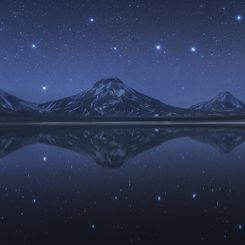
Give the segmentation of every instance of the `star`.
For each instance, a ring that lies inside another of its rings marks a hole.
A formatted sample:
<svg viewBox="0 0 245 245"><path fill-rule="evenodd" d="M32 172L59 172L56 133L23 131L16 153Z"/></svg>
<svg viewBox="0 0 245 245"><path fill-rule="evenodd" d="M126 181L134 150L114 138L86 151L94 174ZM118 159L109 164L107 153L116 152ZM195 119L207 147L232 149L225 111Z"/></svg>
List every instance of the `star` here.
<svg viewBox="0 0 245 245"><path fill-rule="evenodd" d="M33 44L30 46L34 49L36 49L37 48L36 44Z"/></svg>
<svg viewBox="0 0 245 245"><path fill-rule="evenodd" d="M95 20L92 16L89 20L91 23L95 22Z"/></svg>
<svg viewBox="0 0 245 245"><path fill-rule="evenodd" d="M47 87L46 86L42 86L42 90L45 91L47 90Z"/></svg>
<svg viewBox="0 0 245 245"><path fill-rule="evenodd" d="M237 21L241 21L243 19L242 15L237 15L236 18Z"/></svg>
<svg viewBox="0 0 245 245"><path fill-rule="evenodd" d="M161 201L161 196L159 196L161 195L157 196L157 201Z"/></svg>
<svg viewBox="0 0 245 245"><path fill-rule="evenodd" d="M44 163L45 162L47 161L47 157L45 155L43 158Z"/></svg>
<svg viewBox="0 0 245 245"><path fill-rule="evenodd" d="M157 51L161 50L161 45L157 44L159 45L155 45L157 46L155 47Z"/></svg>
<svg viewBox="0 0 245 245"><path fill-rule="evenodd" d="M93 228L91 229L95 229L95 225L93 223L91 227Z"/></svg>
<svg viewBox="0 0 245 245"><path fill-rule="evenodd" d="M35 198L32 200L33 204L36 204L37 203L37 199Z"/></svg>
<svg viewBox="0 0 245 245"><path fill-rule="evenodd" d="M196 53L197 52L197 48L195 47L191 47L191 49L190 49L192 53Z"/></svg>
<svg viewBox="0 0 245 245"><path fill-rule="evenodd" d="M113 48L114 51L117 51L118 48L115 46Z"/></svg>

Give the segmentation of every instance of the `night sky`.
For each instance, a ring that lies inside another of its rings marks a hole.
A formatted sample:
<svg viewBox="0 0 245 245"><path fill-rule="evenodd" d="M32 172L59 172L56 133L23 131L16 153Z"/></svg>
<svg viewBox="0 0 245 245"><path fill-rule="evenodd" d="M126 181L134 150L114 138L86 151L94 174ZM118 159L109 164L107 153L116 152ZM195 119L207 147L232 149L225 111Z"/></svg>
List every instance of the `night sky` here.
<svg viewBox="0 0 245 245"><path fill-rule="evenodd" d="M118 77L130 86L144 93L159 99L168 104L185 107L210 98L222 91L228 90L241 99L245 100L244 86L245 76L245 47L244 43L245 33L245 1L219 0L215 1L193 0L133 0L129 1L95 0L46 0L20 1L1 0L0 5L0 87L5 90L23 99L40 102L72 95L90 87L99 79L109 77Z"/></svg>

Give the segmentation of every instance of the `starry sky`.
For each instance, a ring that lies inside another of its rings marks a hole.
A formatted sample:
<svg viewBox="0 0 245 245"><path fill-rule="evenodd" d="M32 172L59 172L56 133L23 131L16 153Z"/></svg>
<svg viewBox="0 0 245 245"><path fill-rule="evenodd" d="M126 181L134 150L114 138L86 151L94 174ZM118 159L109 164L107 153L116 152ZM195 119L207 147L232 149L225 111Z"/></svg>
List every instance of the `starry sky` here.
<svg viewBox="0 0 245 245"><path fill-rule="evenodd" d="M23 0L1 0L0 5L0 87L5 90L23 99L38 102L42 102L72 95L90 87L99 79L109 77L119 77L128 85L146 94L159 99L166 103L178 106L187 107L198 102L211 98L221 91L230 91L236 96L245 101L244 85L245 77L245 48L244 44L245 32L245 2L240 0L218 0L214 1L202 0L126 0L122 1L104 0L35 0L31 1Z"/></svg>

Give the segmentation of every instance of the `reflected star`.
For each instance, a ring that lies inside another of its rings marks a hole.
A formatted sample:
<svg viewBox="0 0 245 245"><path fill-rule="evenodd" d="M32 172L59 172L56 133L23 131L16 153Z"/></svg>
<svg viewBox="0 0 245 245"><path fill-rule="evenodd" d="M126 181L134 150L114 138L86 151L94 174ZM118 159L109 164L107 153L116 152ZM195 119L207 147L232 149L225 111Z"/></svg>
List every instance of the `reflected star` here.
<svg viewBox="0 0 245 245"><path fill-rule="evenodd" d="M194 193L192 195L192 199L196 199L197 195L198 194Z"/></svg>

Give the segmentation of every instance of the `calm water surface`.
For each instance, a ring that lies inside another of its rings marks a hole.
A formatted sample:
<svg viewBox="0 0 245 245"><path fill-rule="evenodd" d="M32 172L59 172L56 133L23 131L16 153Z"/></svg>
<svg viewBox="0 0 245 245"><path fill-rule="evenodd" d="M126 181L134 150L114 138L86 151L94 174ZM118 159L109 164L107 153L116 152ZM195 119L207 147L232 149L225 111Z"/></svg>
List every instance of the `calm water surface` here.
<svg viewBox="0 0 245 245"><path fill-rule="evenodd" d="M244 244L245 235L245 128L199 128L195 127L161 128L111 128L59 127L25 128L1 128L0 136L0 244L197 244Z"/></svg>

